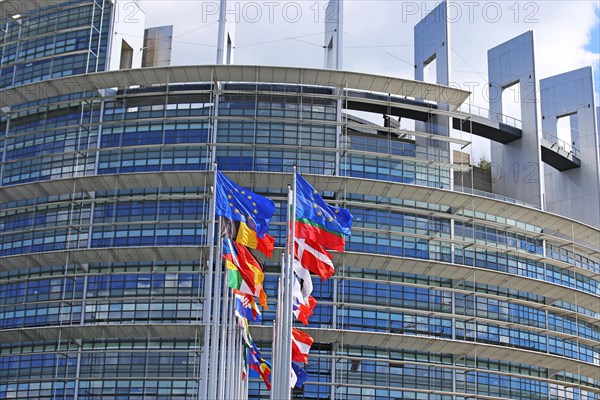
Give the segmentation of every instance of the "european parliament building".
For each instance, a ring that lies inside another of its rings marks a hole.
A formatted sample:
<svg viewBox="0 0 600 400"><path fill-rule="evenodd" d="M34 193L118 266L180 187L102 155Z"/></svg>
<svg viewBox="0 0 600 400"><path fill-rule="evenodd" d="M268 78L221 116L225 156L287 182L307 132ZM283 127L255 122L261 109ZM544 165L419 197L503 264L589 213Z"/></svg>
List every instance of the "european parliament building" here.
<svg viewBox="0 0 600 400"><path fill-rule="evenodd" d="M3 0L0 9L0 399L198 399L206 312L202 306L208 295L205 284L208 265L212 164L239 184L272 198L278 207L270 229L278 247L284 247L287 195L294 165L331 202L351 210L355 221L344 253L334 253L335 275L324 283L315 278L313 294L319 302L306 330L315 340L306 369L310 380L290 394L297 399L600 399L600 187L598 134L591 67L539 80L537 92L531 31L488 50L489 86L501 90L518 83L523 100L520 121L504 116L501 101L492 99L484 112L464 103L470 93L448 86L448 47L448 22L434 16L447 5L442 3L415 27L415 77L405 79L341 71L341 14L325 39L326 69L232 65L233 34L227 22L219 24L219 61L216 65L168 66L156 55L168 49L168 28L113 35L118 22L113 0ZM270 352L277 299L278 258L264 260L269 309L251 332L267 356ZM492 173L472 166L457 150L470 144L452 132L464 132L490 140ZM264 383L250 374L249 399L270 398ZM438 84L422 82L423 69L435 58ZM570 119L571 139L558 138L557 120Z"/></svg>

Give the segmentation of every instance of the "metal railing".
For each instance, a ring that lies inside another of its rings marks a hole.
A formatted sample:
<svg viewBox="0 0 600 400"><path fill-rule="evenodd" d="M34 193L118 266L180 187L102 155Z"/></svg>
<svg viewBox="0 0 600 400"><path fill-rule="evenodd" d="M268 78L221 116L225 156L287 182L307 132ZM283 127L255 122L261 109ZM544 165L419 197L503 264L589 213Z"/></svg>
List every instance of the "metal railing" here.
<svg viewBox="0 0 600 400"><path fill-rule="evenodd" d="M460 186L455 184L453 187L453 191L469 194L475 195L505 202L541 210L541 207L533 204L511 198L493 193L467 187Z"/></svg>
<svg viewBox="0 0 600 400"><path fill-rule="evenodd" d="M522 125L520 120L507 115L501 114L479 106L473 104L467 103L460 106L458 111L466 114L473 115L481 117L508 125L514 127L518 129L522 129Z"/></svg>
<svg viewBox="0 0 600 400"><path fill-rule="evenodd" d="M460 106L458 111L462 113L477 116L508 125L518 129L522 129L522 121L510 116L495 112L485 108L472 104L467 103ZM580 152L578 148L571 143L566 142L555 135L541 129L539 131L542 138L552 143L551 149L554 149L558 154L562 150L578 158L580 157Z"/></svg>
<svg viewBox="0 0 600 400"><path fill-rule="evenodd" d="M545 131L541 131L541 135L543 139L548 141L552 143L551 148L560 154L561 150L574 156L580 159L580 153L579 149L572 144L565 141L550 133Z"/></svg>

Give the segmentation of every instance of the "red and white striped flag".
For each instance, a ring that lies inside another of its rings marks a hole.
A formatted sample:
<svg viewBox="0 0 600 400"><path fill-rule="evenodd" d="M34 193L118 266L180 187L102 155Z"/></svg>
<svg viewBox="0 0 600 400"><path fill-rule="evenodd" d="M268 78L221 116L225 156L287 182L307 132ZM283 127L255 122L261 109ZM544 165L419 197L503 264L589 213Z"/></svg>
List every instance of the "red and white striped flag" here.
<svg viewBox="0 0 600 400"><path fill-rule="evenodd" d="M308 356L309 352L314 340L311 336L295 328L292 328L292 361L303 363L308 363Z"/></svg>
<svg viewBox="0 0 600 400"><path fill-rule="evenodd" d="M302 281L302 287L301 292L303 298L308 299L313 290L313 286L311 276L309 271L304 267L302 265L299 261L294 259L292 265L293 263L293 269L298 278Z"/></svg>
<svg viewBox="0 0 600 400"><path fill-rule="evenodd" d="M322 280L326 280L333 275L335 271L334 266L331 260L331 255L318 243L312 240L304 238L295 238L295 256L306 269L322 278Z"/></svg>

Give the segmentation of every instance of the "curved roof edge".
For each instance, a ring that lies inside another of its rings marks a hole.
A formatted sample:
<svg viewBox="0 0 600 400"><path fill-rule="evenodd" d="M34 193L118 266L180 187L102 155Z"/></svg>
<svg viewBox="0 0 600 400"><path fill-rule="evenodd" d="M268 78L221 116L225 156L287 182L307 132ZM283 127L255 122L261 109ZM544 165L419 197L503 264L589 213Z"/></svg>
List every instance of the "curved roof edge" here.
<svg viewBox="0 0 600 400"><path fill-rule="evenodd" d="M0 92L0 105L7 107L51 97L94 90L163 84L211 82L250 82L315 85L355 89L422 99L451 105L454 111L469 97L470 92L445 86L400 78L355 72L308 68L269 66L237 65L200 65L192 66L158 67L123 70L77 75L33 83L5 89Z"/></svg>

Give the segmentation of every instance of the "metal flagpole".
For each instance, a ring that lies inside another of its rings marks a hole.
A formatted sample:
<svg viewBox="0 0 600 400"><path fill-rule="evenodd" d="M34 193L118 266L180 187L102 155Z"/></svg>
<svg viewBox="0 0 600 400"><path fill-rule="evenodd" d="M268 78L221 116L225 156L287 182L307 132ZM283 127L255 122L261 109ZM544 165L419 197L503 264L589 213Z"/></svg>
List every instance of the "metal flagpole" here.
<svg viewBox="0 0 600 400"><path fill-rule="evenodd" d="M202 323L204 327L204 333L199 384L199 399L206 399L208 395L209 373L209 358L210 342L212 335L212 325L211 320L213 316L211 315L212 303L214 252L214 234L216 226L216 206L217 172L217 164L213 163L213 169L214 175L212 189L212 196L209 206L209 212L210 216L207 239L209 252L207 264L207 273L204 280L204 294Z"/></svg>
<svg viewBox="0 0 600 400"><path fill-rule="evenodd" d="M246 378L242 383L242 390L241 399L243 400L247 400L248 398L248 394L249 374L249 370L244 366L246 374Z"/></svg>
<svg viewBox="0 0 600 400"><path fill-rule="evenodd" d="M281 345L281 330L280 330L282 314L283 292L283 279L285 267L285 255L282 251L281 262L281 275L278 281L278 299L277 304L276 317L273 323L273 336L272 359L272 374L271 378L272 382L271 400L277 400L276 394L279 392L279 386L280 380L278 377L278 373L280 370L280 364L279 357L282 346Z"/></svg>
<svg viewBox="0 0 600 400"><path fill-rule="evenodd" d="M286 324L283 338L285 339L284 347L286 352L285 356L282 374L282 388L285 400L290 398L290 387L291 353L292 330L293 320L293 298L292 294L293 280L293 269L295 242L295 225L296 215L297 193L297 182L296 177L297 169L294 165L293 173L292 201L290 235L288 246L286 283L285 290L286 297L285 300Z"/></svg>
<svg viewBox="0 0 600 400"><path fill-rule="evenodd" d="M279 338L276 343L280 346L277 350L277 354L273 357L277 364L277 370L274 377L277 381L277 387L273 386L272 396L272 400L289 399L290 396L291 343L292 331L292 288L293 278L292 265L294 256L295 234L296 198L296 168L294 165L293 188L288 187L289 194L288 201L288 238L285 259L282 265L281 291L282 295L281 315L280 322L277 331Z"/></svg>
<svg viewBox="0 0 600 400"><path fill-rule="evenodd" d="M232 394L234 393L237 374L236 375L237 367L235 363L239 349L238 345L235 342L235 336L237 328L235 313L235 297L229 289L230 294L228 318L227 339L227 361L225 378L223 383L224 389L222 398L227 399L236 398Z"/></svg>
<svg viewBox="0 0 600 400"><path fill-rule="evenodd" d="M230 351L229 355L231 376L231 380L226 391L226 398L239 399L239 381L241 378L239 372L240 368L239 359L240 350L239 341L237 341L237 337L238 327L234 316L234 322L231 327L230 339L230 343L229 347Z"/></svg>
<svg viewBox="0 0 600 400"><path fill-rule="evenodd" d="M242 381L243 373L245 367L244 364L244 358L245 347L241 343L242 339L241 334L241 329L238 325L236 328L236 334L234 342L238 349L241 349L237 353L236 361L237 375L236 394L236 398L240 399L243 398L242 390L243 390L244 381Z"/></svg>
<svg viewBox="0 0 600 400"><path fill-rule="evenodd" d="M221 231L219 222L219 230L216 253L214 288L215 297L212 310L213 315L212 328L212 339L210 359L211 364L209 370L207 399L217 399L218 381L218 374L222 366L219 362L220 334L219 324L226 318L221 318L221 304L223 300L221 293L222 293L222 251L223 243Z"/></svg>
<svg viewBox="0 0 600 400"><path fill-rule="evenodd" d="M220 335L218 371L217 386L217 396L214 398L219 398L224 399L229 398L224 395L225 391L225 384L228 377L228 358L227 356L229 339L228 334L230 318L230 312L229 308L230 298L230 292L226 281L223 285L222 304L223 304L220 331Z"/></svg>

